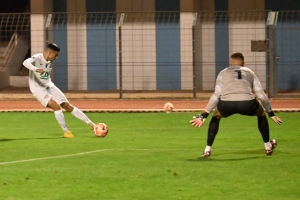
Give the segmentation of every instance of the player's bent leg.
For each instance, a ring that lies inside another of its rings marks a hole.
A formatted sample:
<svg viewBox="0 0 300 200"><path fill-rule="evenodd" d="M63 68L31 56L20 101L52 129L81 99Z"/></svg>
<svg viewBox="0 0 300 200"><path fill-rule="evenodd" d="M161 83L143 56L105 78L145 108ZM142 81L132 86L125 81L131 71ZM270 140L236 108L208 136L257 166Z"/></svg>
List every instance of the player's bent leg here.
<svg viewBox="0 0 300 200"><path fill-rule="evenodd" d="M74 107L67 102L63 102L59 105L68 112L72 112L74 109Z"/></svg>
<svg viewBox="0 0 300 200"><path fill-rule="evenodd" d="M216 136L218 132L220 119L223 117L218 108L217 106L214 110L213 116L210 122L208 131L207 136L207 145L203 152L202 157L209 157L211 156L212 146Z"/></svg>
<svg viewBox="0 0 300 200"><path fill-rule="evenodd" d="M50 102L53 97L45 88L37 90L36 91L32 93L37 100L45 107L48 107L48 103Z"/></svg>
<svg viewBox="0 0 300 200"><path fill-rule="evenodd" d="M259 117L258 118L258 127L261 134L262 138L263 139L266 153L266 155L271 155L277 144L275 139L270 141L269 131L269 127L268 122L266 115L264 115Z"/></svg>
<svg viewBox="0 0 300 200"><path fill-rule="evenodd" d="M210 122L207 137L207 145L204 151L203 152L202 157L210 157L211 155L211 151L213 143L218 132L219 126L220 118L213 116Z"/></svg>
<svg viewBox="0 0 300 200"><path fill-rule="evenodd" d="M61 127L64 133L63 137L68 138L74 138L74 136L68 129L66 125L66 123L63 112L62 112L61 108L58 104L57 102L52 99L48 102L47 107L54 109L52 110L54 110L54 114L57 121Z"/></svg>
<svg viewBox="0 0 300 200"><path fill-rule="evenodd" d="M212 118L209 125L208 133L207 142L207 146L212 146L216 136L218 132L220 119L216 118L217 117L212 117Z"/></svg>
<svg viewBox="0 0 300 200"><path fill-rule="evenodd" d="M257 117L258 123L258 128L261 134L262 138L265 143L268 142L269 142L270 138L269 133L269 126L268 121L266 115L262 115L264 116Z"/></svg>
<svg viewBox="0 0 300 200"><path fill-rule="evenodd" d="M267 118L265 114L265 112L260 102L258 102L259 104L259 106L257 110L256 111L256 115L258 119L258 128L262 136L263 142L264 140L265 152L267 156L273 155L272 154L277 145L277 141L274 139L270 140L269 126Z"/></svg>
<svg viewBox="0 0 300 200"><path fill-rule="evenodd" d="M93 130L95 125L81 110L76 107L75 107L71 105L67 102L65 102L61 104L61 108L62 106L66 111L71 112L74 116L90 126L91 130Z"/></svg>
<svg viewBox="0 0 300 200"><path fill-rule="evenodd" d="M48 107L54 110L55 111L61 110L61 108L58 103L51 98L47 104L47 108Z"/></svg>

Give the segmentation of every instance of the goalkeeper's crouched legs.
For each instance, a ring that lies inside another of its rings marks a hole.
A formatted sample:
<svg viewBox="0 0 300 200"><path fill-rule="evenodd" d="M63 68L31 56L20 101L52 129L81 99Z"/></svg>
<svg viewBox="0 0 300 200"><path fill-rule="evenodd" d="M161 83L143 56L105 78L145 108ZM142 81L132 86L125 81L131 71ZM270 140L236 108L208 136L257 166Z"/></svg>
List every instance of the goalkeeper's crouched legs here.
<svg viewBox="0 0 300 200"><path fill-rule="evenodd" d="M209 125L207 140L207 146L212 146L213 143L216 136L218 132L220 119L216 118L217 117L212 117L212 118Z"/></svg>

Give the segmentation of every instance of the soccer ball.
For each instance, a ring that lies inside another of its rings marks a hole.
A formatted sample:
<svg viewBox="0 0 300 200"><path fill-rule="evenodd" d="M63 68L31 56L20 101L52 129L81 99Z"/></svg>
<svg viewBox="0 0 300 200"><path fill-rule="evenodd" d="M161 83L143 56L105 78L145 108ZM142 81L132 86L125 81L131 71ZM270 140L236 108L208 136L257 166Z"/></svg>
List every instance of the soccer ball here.
<svg viewBox="0 0 300 200"><path fill-rule="evenodd" d="M105 137L108 133L108 126L106 124L102 123L97 123L99 124L96 124L94 128L94 132L97 137Z"/></svg>
<svg viewBox="0 0 300 200"><path fill-rule="evenodd" d="M166 102L168 103L165 103L164 107L164 111L168 113L172 112L173 110L173 104L170 103L170 102Z"/></svg>

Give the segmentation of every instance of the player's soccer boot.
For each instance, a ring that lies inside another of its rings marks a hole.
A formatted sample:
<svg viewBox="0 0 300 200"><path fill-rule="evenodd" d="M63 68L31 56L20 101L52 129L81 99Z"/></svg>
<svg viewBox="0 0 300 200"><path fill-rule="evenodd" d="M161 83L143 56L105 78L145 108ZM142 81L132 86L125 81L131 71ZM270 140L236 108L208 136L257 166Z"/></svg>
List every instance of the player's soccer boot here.
<svg viewBox="0 0 300 200"><path fill-rule="evenodd" d="M266 149L266 155L268 156L272 155L273 152L277 145L277 141L274 139L273 139L270 141L271 145L271 149Z"/></svg>
<svg viewBox="0 0 300 200"><path fill-rule="evenodd" d="M202 157L210 157L211 155L211 151L203 151Z"/></svg>
<svg viewBox="0 0 300 200"><path fill-rule="evenodd" d="M64 133L63 137L66 138L74 138L74 135L69 131L68 131Z"/></svg>

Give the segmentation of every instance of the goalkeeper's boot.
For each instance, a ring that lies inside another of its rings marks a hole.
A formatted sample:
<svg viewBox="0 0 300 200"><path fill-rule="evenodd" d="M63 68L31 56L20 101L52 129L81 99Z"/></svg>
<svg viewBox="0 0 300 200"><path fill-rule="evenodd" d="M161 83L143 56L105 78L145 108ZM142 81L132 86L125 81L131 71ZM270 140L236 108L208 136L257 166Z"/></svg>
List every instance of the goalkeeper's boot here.
<svg viewBox="0 0 300 200"><path fill-rule="evenodd" d="M202 157L210 157L211 155L211 151L203 151Z"/></svg>
<svg viewBox="0 0 300 200"><path fill-rule="evenodd" d="M273 138L270 142L271 144L271 148L270 149L266 149L266 155L268 156L272 155L273 152L277 145L277 141L274 139Z"/></svg>
<svg viewBox="0 0 300 200"><path fill-rule="evenodd" d="M66 138L74 138L74 135L69 131L68 131L64 133L63 137Z"/></svg>

